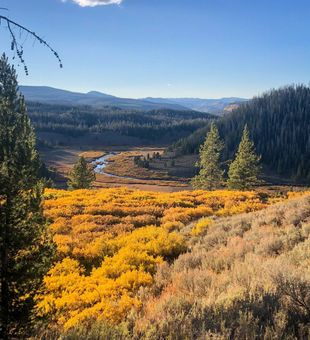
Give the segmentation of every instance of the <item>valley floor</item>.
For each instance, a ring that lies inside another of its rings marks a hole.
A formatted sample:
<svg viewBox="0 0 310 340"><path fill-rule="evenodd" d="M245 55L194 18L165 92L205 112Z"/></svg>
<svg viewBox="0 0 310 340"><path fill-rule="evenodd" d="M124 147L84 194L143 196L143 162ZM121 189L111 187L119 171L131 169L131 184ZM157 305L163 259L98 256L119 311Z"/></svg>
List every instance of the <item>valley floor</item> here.
<svg viewBox="0 0 310 340"><path fill-rule="evenodd" d="M108 166L104 169L106 173L97 173L94 187L99 188L124 187L135 189L163 192L173 192L190 189L187 178L170 175L168 165L165 166L164 161L154 161L153 164L156 163L154 170L145 169L135 165L133 160L134 156L141 155L146 157L147 154L152 155L155 153L162 153L164 149L156 147L125 147L119 146L117 147L106 147L100 150L83 150L75 148L45 148L40 151L43 160L48 166L57 169L57 176L55 182L57 187L61 188L65 188L66 184L66 177L71 168L76 161L78 157L83 155L90 163L108 153L116 153L115 157L110 157Z"/></svg>
<svg viewBox="0 0 310 340"><path fill-rule="evenodd" d="M90 164L91 163L106 154L111 154L107 165L104 170L104 173L97 173L94 188L108 188L127 187L131 189L135 189L159 192L176 192L186 190L191 190L190 179L194 176L193 167L197 160L197 156L193 155L187 155L175 158L168 152L163 155L164 147L136 146L118 146L110 147L106 146L101 148L84 148L64 147L44 148L40 150L41 157L48 166L57 170L57 175L55 179L56 188L66 188L67 175L79 156L84 156ZM306 187L293 185L289 179L280 178L267 172L265 180L266 184L256 189L275 192L300 191L306 190ZM139 167L134 163L134 157L139 155L146 158L149 154L150 169ZM153 158L154 153L160 154L160 158Z"/></svg>

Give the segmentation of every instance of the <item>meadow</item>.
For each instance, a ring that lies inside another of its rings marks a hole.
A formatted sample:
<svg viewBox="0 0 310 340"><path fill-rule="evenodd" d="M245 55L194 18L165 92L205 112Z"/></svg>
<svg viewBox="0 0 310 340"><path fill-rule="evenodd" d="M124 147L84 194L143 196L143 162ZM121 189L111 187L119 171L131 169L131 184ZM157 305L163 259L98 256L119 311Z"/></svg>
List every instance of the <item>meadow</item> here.
<svg viewBox="0 0 310 340"><path fill-rule="evenodd" d="M189 253L194 240L223 218L265 209L269 206L287 199L291 194L276 197L263 192L215 191L184 191L173 193L148 192L125 188L67 191L48 188L45 193L44 211L49 222L57 248L57 260L45 278L41 293L37 295L37 314L44 319L49 319L49 325L63 331L69 331L81 325L89 325L101 320L111 325L118 325L124 321L132 311L138 311L144 308L144 300L141 296L141 291L153 287L158 270L164 265L169 265L182 254ZM213 266L222 266L216 260ZM211 244L219 242L215 238Z"/></svg>
<svg viewBox="0 0 310 340"><path fill-rule="evenodd" d="M89 163L107 153L112 152L119 153L109 159L109 165L105 168L106 172L116 176L112 177L105 174L96 174L96 180L94 184L94 188L103 188L128 187L132 189L137 189L149 191L168 192L172 192L191 189L186 179L173 176L168 174L171 167L164 168L163 164L163 160L156 161L156 167L152 162L152 169L145 169L134 164L133 157L139 155L145 156L148 154L152 155L155 152L163 152L161 148L141 146L137 147L119 146L115 147L90 148L83 150L78 148L66 147L40 148L40 153L42 158L49 168L55 169L57 173L54 179L54 183L57 188L66 188L66 182L68 173L80 155L85 157ZM130 178L121 178L123 176Z"/></svg>

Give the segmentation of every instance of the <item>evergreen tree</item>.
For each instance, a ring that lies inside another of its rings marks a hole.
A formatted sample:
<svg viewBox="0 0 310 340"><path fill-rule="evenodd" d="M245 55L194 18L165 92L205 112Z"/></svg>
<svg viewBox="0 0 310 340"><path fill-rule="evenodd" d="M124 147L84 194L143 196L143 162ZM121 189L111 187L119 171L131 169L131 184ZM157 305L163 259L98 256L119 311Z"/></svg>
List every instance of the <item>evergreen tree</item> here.
<svg viewBox="0 0 310 340"><path fill-rule="evenodd" d="M245 126L243 132L242 138L240 143L238 149L235 159L231 164L229 168L228 175L228 180L227 184L230 189L236 189L243 190L250 189L254 185L259 183L258 177L260 170L260 158L255 152L254 143L250 140L249 131L246 125Z"/></svg>
<svg viewBox="0 0 310 340"><path fill-rule="evenodd" d="M92 183L95 179L95 174L93 170L88 165L84 157L80 157L75 165L69 175L68 187L73 190L76 189L89 189Z"/></svg>
<svg viewBox="0 0 310 340"><path fill-rule="evenodd" d="M43 187L42 182L37 178L40 165L38 154L35 148L35 139L34 132L27 115L23 97L18 94L17 79L15 69L8 64L7 58L3 55L0 61L0 246L0 264L1 284L0 293L1 305L0 309L1 329L0 339L19 338L29 327L30 316L34 303L34 296L40 286L43 276L47 272L53 252L53 247L42 211L42 193Z"/></svg>
<svg viewBox="0 0 310 340"><path fill-rule="evenodd" d="M221 153L223 149L224 145L220 138L218 130L214 122L211 125L210 132L208 133L204 144L200 147L199 160L197 164L200 168L199 174L192 179L192 183L195 188L199 188L203 189L212 190L220 187L223 182L223 176L224 172L221 168L220 161L221 157Z"/></svg>
<svg viewBox="0 0 310 340"><path fill-rule="evenodd" d="M217 120L217 126L225 144L222 160L226 161L232 158L232 155L236 152L244 126L247 125L251 132L251 138L255 144L256 151L261 157L261 162L270 172L293 182L304 183L309 183L310 173L310 86L300 85L292 85L270 91L245 103L242 104L232 112L224 115ZM198 153L200 145L204 142L206 134L208 130L209 126L202 126L201 128L169 148L173 152L178 155L182 155L192 153Z"/></svg>

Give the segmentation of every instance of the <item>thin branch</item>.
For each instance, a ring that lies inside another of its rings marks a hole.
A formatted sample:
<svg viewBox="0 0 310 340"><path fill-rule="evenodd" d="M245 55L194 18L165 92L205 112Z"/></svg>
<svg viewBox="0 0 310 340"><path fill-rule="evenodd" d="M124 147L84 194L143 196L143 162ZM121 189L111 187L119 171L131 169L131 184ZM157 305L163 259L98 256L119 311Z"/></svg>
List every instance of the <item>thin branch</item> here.
<svg viewBox="0 0 310 340"><path fill-rule="evenodd" d="M5 16L1 15L0 16L0 24L2 20L6 22L12 40L11 45L11 50L13 51L15 50L18 57L21 63L24 67L24 68L26 75L28 75L28 71L27 66L23 57L23 45L19 44L16 38L16 35L14 31L13 32L13 27L18 28L19 28L21 32L25 32L29 35L33 37L36 41L38 41L52 52L57 60L61 69L63 66L61 59L58 53L48 44L46 40L45 40L39 36L34 32L14 21Z"/></svg>

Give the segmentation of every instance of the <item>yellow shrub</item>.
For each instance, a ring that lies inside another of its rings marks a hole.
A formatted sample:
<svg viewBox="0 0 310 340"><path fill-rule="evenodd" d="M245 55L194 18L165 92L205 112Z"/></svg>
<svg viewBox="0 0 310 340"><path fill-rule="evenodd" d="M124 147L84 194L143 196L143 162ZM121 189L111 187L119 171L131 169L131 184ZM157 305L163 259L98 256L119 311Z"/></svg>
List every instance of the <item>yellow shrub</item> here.
<svg viewBox="0 0 310 340"><path fill-rule="evenodd" d="M212 219L205 217L207 218L202 218L197 222L192 230L192 234L196 236L202 234L213 221Z"/></svg>
<svg viewBox="0 0 310 340"><path fill-rule="evenodd" d="M267 206L255 192L221 191L206 192L201 190L172 193L143 192L122 188L113 189L68 191L52 189L46 189L44 207L46 216L50 222L58 252L58 259L63 261L57 263L45 277L41 295L37 295L37 310L39 315L48 317L55 323L66 329L73 327L81 323L103 319L111 323L120 323L132 308L139 309L142 303L137 293L141 287L151 285L159 264L175 259L178 255L186 250L185 239L177 232L199 219L191 233L198 235L209 227L215 216L229 215L261 209ZM218 259L216 267L229 266L223 254L214 254ZM249 243L237 248L237 254L242 254Z"/></svg>

